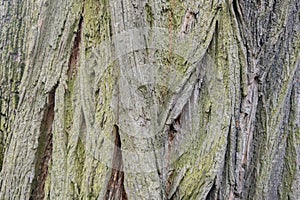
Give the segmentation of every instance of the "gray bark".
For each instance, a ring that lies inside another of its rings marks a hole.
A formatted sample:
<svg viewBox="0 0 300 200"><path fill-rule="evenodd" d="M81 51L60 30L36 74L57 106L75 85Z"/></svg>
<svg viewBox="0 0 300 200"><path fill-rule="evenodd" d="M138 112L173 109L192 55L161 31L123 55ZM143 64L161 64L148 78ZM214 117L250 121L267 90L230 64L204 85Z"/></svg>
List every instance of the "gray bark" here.
<svg viewBox="0 0 300 200"><path fill-rule="evenodd" d="M188 1L88 0L37 0L1 0L0 5L0 84L0 167L1 171L0 199L205 199L300 199L300 52L300 2L296 0L276 1L244 1L238 0Z"/></svg>

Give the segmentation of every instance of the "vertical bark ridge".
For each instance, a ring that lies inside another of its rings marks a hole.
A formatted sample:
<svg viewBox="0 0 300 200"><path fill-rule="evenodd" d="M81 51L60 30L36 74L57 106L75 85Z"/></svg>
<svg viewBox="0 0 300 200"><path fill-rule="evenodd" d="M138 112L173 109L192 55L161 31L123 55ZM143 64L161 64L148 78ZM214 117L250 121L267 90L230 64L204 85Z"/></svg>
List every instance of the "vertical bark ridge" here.
<svg viewBox="0 0 300 200"><path fill-rule="evenodd" d="M82 34L83 22L84 6L82 6L82 9L78 24L78 26L73 43L73 45L71 48L71 52L70 57L68 63L67 75L66 86L67 86L65 95L64 96L66 104L73 104L73 103L75 84L77 78L79 65L80 65L80 53ZM72 121L74 120L74 116L72 105L66 107L64 112L65 118L65 128L67 133L69 132L72 127Z"/></svg>
<svg viewBox="0 0 300 200"><path fill-rule="evenodd" d="M57 97L56 101L57 107L56 112L54 132L54 146L53 153L54 157L51 176L49 182L52 184L47 184L46 191L51 198L60 199L78 199L82 189L80 184L83 178L83 169L84 167L77 163L82 163L85 158L85 150L80 139L79 133L84 133L85 122L82 113L80 104L77 100L79 95L78 90L79 70L80 66L83 46L82 40L84 21L84 5L85 1L82 1L75 4L77 7L76 16L72 22L71 31L73 31L67 35L69 48L65 65L67 68L60 80L61 83L57 91ZM60 193L64 188L68 188L69 193ZM64 159L57 159L58 155L64 155ZM60 177L63 176L63 178L57 181L56 177ZM73 174L76 170L76 175Z"/></svg>
<svg viewBox="0 0 300 200"><path fill-rule="evenodd" d="M171 0L158 2L133 0L55 0L51 1L13 0L0 3L0 61L0 160L4 158L1 180L0 198L7 199L125 199L299 199L300 172L298 168L300 160L299 131L299 16L300 5L298 0L280 1L257 0L253 1L237 0L201 1L199 16L194 22L197 1L190 0L180 1ZM213 61L202 68L197 65L207 56ZM190 19L189 10L193 13L191 23L183 23L183 18ZM51 160L51 170L47 168ZM147 153L153 150L154 156ZM106 167L112 164L112 170ZM135 157L136 150L141 150Z"/></svg>
<svg viewBox="0 0 300 200"><path fill-rule="evenodd" d="M26 24L25 16L32 12L27 10L24 1L16 1L15 5L10 1L3 1L0 6L0 31L1 29L0 38L3 40L0 40L0 113L0 172L2 169L2 165L5 151L10 142L12 123L15 119L17 107L19 102L19 97L20 83L24 72L25 64L25 57L26 43L27 41L25 37L29 28L28 24Z"/></svg>

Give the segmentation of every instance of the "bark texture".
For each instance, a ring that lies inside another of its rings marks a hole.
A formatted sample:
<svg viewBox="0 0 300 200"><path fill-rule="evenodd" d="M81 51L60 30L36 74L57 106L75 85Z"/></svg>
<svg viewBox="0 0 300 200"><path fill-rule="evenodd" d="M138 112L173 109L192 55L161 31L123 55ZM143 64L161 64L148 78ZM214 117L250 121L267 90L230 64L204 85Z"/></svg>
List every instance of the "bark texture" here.
<svg viewBox="0 0 300 200"><path fill-rule="evenodd" d="M222 200L255 199L300 199L300 47L300 0L258 0L254 1L238 0L186 1L172 0L155 1L147 0L0 0L0 165L1 172L0 199L123 199L218 199Z"/></svg>

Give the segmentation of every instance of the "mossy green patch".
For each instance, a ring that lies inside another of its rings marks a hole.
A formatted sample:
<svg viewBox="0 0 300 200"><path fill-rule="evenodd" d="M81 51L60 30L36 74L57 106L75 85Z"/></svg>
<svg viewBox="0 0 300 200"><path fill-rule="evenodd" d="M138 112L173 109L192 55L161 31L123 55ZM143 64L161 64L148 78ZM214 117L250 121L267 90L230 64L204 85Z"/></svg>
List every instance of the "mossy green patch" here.
<svg viewBox="0 0 300 200"><path fill-rule="evenodd" d="M95 45L95 44L99 44L103 41L108 40L111 34L111 24L110 19L111 21L110 10L110 4L109 0L101 0L100 2L95 0L86 0L85 3L84 8L84 12L85 30L84 30L86 42L86 48L88 48Z"/></svg>
<svg viewBox="0 0 300 200"><path fill-rule="evenodd" d="M154 16L152 8L150 4L148 3L146 3L145 6L146 15L146 19L150 26L150 28L152 28L154 24Z"/></svg>

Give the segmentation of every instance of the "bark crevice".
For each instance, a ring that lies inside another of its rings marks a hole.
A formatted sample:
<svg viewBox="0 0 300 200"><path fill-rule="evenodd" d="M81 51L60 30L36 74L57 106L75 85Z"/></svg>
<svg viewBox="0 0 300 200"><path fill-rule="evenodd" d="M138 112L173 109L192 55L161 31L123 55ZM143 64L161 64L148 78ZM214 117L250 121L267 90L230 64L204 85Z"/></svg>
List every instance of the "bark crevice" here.
<svg viewBox="0 0 300 200"><path fill-rule="evenodd" d="M72 79L73 77L77 75L78 68L79 64L80 48L81 38L83 23L83 15L84 9L83 9L79 20L78 29L76 33L75 37L71 54L68 65L67 76L68 74L68 79Z"/></svg>
<svg viewBox="0 0 300 200"><path fill-rule="evenodd" d="M112 163L112 170L110 178L107 185L107 189L104 200L127 200L127 195L124 186L124 180L123 163L121 145L121 140L119 131L119 127L115 124L113 128L114 144L114 149Z"/></svg>
<svg viewBox="0 0 300 200"><path fill-rule="evenodd" d="M55 106L55 95L57 83L49 93L46 106L41 124L40 135L38 140L38 144L39 144L36 157L35 176L33 180L32 188L31 193L30 199L35 200L40 200L44 199L44 194L45 196L44 189L45 183L48 176L48 169L52 158L53 142L52 124L53 124L55 112L54 110Z"/></svg>

